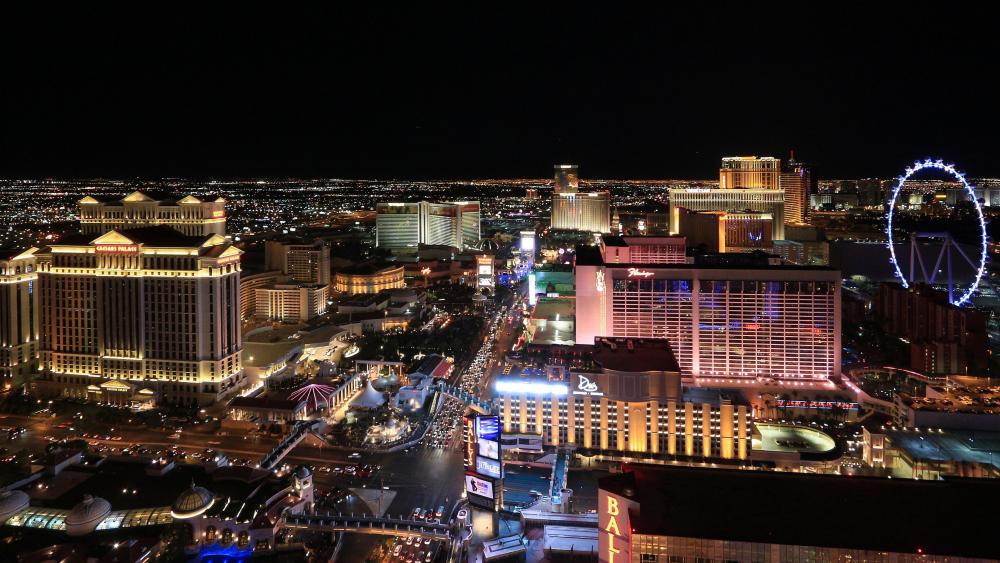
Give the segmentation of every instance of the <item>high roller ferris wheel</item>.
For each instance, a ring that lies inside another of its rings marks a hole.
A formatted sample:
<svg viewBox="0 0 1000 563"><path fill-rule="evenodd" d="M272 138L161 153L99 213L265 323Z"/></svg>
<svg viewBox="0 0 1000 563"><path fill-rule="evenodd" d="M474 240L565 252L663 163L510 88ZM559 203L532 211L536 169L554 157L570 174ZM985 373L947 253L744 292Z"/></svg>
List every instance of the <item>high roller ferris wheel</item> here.
<svg viewBox="0 0 1000 563"><path fill-rule="evenodd" d="M953 164L945 164L942 160L924 159L905 169L892 191L887 209L887 226L888 248L895 275L905 288L920 281L929 284L934 284L942 267L942 261L947 274L947 288L949 302L957 306L961 306L969 301L978 287L984 275L987 256L987 246L988 238L983 210L975 195L974 188L967 180L964 174L956 170ZM893 223L896 212L897 201L905 183L915 174L923 170L937 170L947 173L960 183L974 205L978 222L980 238L978 254L971 257L956 243L948 232L915 232L910 234L910 249L909 276L904 275L896 253ZM952 270L953 254L965 261L976 273L971 284L956 284ZM941 248L930 271L918 246L918 240L930 238L942 240ZM917 276L917 266L923 278Z"/></svg>

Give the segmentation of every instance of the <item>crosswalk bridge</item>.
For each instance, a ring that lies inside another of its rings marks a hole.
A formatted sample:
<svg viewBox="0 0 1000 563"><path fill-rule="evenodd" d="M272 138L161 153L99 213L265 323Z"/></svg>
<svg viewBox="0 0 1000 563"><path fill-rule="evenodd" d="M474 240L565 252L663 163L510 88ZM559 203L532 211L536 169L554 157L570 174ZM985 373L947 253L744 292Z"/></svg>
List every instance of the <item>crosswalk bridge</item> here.
<svg viewBox="0 0 1000 563"><path fill-rule="evenodd" d="M453 529L450 525L403 518L388 518L363 515L326 512L326 513L288 515L285 520L285 525L290 528L311 530L408 537L419 537L423 539L442 540L451 540Z"/></svg>
<svg viewBox="0 0 1000 563"><path fill-rule="evenodd" d="M270 470L277 466L283 458L297 446L309 433L313 432L322 424L322 420L312 420L310 421L300 421L296 422L293 430L280 441L275 447L262 457L258 465L262 469Z"/></svg>
<svg viewBox="0 0 1000 563"><path fill-rule="evenodd" d="M445 383L441 383L435 388L440 392L449 397L459 401L481 414L487 415L494 414L494 409L493 404L480 398L457 387Z"/></svg>

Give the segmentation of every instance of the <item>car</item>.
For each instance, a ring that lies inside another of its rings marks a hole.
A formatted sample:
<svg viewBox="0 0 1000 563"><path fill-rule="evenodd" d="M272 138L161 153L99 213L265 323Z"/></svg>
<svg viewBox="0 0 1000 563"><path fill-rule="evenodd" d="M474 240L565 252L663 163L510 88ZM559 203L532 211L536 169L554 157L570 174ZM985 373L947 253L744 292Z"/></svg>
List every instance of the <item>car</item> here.
<svg viewBox="0 0 1000 563"><path fill-rule="evenodd" d="M414 508L412 515L413 520L414 519L418 519L418 518L420 514L421 510L418 506L418 508Z"/></svg>
<svg viewBox="0 0 1000 563"><path fill-rule="evenodd" d="M176 440L180 438L180 434L176 433L172 434L167 437L170 439Z"/></svg>
<svg viewBox="0 0 1000 563"><path fill-rule="evenodd" d="M428 550L426 555L425 560L424 558L425 563L430 563L432 560L432 552L429 550Z"/></svg>
<svg viewBox="0 0 1000 563"><path fill-rule="evenodd" d="M408 536L406 539L406 545L409 546L413 544L413 538L412 536Z"/></svg>
<svg viewBox="0 0 1000 563"><path fill-rule="evenodd" d="M396 556L400 555L400 553L402 549L402 544L397 544L394 550L393 551L393 555Z"/></svg>
<svg viewBox="0 0 1000 563"><path fill-rule="evenodd" d="M430 538L426 538L424 541L424 545L427 546L429 546L432 540Z"/></svg>
<svg viewBox="0 0 1000 563"><path fill-rule="evenodd" d="M361 457L361 453L357 452L356 452L349 454L348 458L353 460L362 458Z"/></svg>

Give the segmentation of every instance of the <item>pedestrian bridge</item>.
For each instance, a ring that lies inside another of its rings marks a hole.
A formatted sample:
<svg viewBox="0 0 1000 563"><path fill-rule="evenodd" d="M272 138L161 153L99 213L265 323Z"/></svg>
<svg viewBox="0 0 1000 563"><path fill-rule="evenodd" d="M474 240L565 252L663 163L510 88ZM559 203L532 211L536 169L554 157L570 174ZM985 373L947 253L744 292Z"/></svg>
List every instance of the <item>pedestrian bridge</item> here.
<svg viewBox="0 0 1000 563"><path fill-rule="evenodd" d="M417 520L401 518L383 518L367 515L336 513L328 512L324 514L302 514L286 516L285 525L290 528L378 535L399 536L405 537L410 536L436 540L451 540L452 527L447 524L440 524Z"/></svg>
<svg viewBox="0 0 1000 563"><path fill-rule="evenodd" d="M437 390L447 396L461 402L465 405L470 407L478 413L486 415L493 414L493 404L467 392L457 387L443 383L436 385Z"/></svg>
<svg viewBox="0 0 1000 563"><path fill-rule="evenodd" d="M299 421L295 423L294 429L277 444L273 449L263 456L258 466L263 469L268 470L272 469L310 433L316 430L318 426L322 424L322 420L313 420L309 421Z"/></svg>

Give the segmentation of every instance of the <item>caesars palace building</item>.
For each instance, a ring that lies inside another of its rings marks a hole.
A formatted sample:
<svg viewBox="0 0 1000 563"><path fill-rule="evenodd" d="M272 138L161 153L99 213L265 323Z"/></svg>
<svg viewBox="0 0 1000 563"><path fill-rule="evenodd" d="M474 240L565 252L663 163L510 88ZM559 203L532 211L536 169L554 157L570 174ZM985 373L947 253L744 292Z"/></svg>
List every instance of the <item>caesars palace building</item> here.
<svg viewBox="0 0 1000 563"><path fill-rule="evenodd" d="M34 392L42 396L65 396L124 406L136 406L162 402L206 405L232 394L247 384L240 360L239 288L241 251L219 234L187 235L163 225L93 234L68 235L36 252L41 333L40 350L41 375L31 383Z"/></svg>

